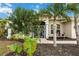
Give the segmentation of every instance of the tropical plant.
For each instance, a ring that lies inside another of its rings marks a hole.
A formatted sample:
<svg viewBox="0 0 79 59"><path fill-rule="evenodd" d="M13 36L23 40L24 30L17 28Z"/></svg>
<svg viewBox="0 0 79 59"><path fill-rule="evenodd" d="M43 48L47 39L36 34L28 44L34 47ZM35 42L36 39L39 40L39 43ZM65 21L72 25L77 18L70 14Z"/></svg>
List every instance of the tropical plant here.
<svg viewBox="0 0 79 59"><path fill-rule="evenodd" d="M74 23L76 36L77 42L78 45L79 43L79 36L78 32L79 34L78 29L78 23L79 19L78 21L79 9L79 4L71 3L72 4L67 4L67 8L69 12L73 13Z"/></svg>
<svg viewBox="0 0 79 59"><path fill-rule="evenodd" d="M3 28L0 28L0 37L2 37L4 35L5 31Z"/></svg>
<svg viewBox="0 0 79 59"><path fill-rule="evenodd" d="M26 55L32 56L36 50L37 45L37 41L36 38L26 37L24 43L23 42L23 47L24 51L28 54Z"/></svg>
<svg viewBox="0 0 79 59"><path fill-rule="evenodd" d="M16 40L24 39L26 35L20 32L20 33L13 34L11 37L11 39Z"/></svg>
<svg viewBox="0 0 79 59"><path fill-rule="evenodd" d="M14 43L16 44L9 45L8 47L10 50L11 51L15 53L17 55L19 55L22 50L22 47L18 44Z"/></svg>
<svg viewBox="0 0 79 59"><path fill-rule="evenodd" d="M56 26L56 21L66 21L70 21L70 17L68 16L66 12L67 11L66 7L67 9L66 4L60 3L61 4L56 3L54 4L49 4L48 9L47 7L46 12L43 13L42 11L42 15L46 15L44 14L49 15L50 15L50 18L53 17L53 35L54 33L53 38L54 42L54 46L57 46L56 41L57 40L56 31L57 31L56 28L57 24ZM57 17L61 18L59 17L63 18L58 20L57 19Z"/></svg>
<svg viewBox="0 0 79 59"><path fill-rule="evenodd" d="M22 44L23 45L20 45L16 43L13 44L8 46L8 48L9 48L11 52L13 52L17 55L18 55L22 52L24 51L28 56L32 56L36 50L37 44L37 39L35 38L33 38L29 36L25 36L24 41Z"/></svg>
<svg viewBox="0 0 79 59"><path fill-rule="evenodd" d="M16 30L18 31L16 32L21 32L27 34L30 32L32 32L32 26L38 24L39 23L39 19L37 18L39 18L37 13L35 11L22 8L18 7L17 7L10 16L9 19L9 21L10 19L13 23L12 27Z"/></svg>
<svg viewBox="0 0 79 59"><path fill-rule="evenodd" d="M3 36L5 32L5 26L7 22L6 20L0 20L0 37L4 37Z"/></svg>

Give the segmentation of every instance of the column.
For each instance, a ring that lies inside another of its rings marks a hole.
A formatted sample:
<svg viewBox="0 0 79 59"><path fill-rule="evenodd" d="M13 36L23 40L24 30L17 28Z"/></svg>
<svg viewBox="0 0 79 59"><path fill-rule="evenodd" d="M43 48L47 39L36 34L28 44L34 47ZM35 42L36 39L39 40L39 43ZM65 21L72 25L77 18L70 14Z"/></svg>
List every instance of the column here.
<svg viewBox="0 0 79 59"><path fill-rule="evenodd" d="M5 27L6 30L7 28L7 35L8 33L7 38L8 39L12 38L11 37L11 29L9 23L7 23Z"/></svg>
<svg viewBox="0 0 79 59"><path fill-rule="evenodd" d="M48 33L49 29L49 22L48 18L45 22L46 28L46 39L50 38L49 37L49 31Z"/></svg>
<svg viewBox="0 0 79 59"><path fill-rule="evenodd" d="M11 28L8 28L8 34L7 38L10 39L11 37Z"/></svg>

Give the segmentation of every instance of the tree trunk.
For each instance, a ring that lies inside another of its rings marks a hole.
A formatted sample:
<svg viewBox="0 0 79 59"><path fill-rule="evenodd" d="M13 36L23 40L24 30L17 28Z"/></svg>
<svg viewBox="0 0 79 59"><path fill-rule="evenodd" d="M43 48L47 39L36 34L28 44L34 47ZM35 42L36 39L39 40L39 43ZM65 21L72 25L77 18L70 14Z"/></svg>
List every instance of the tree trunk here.
<svg viewBox="0 0 79 59"><path fill-rule="evenodd" d="M78 29L77 22L77 18L75 14L74 18L75 30L76 38L78 46L79 44L79 38Z"/></svg>
<svg viewBox="0 0 79 59"><path fill-rule="evenodd" d="M57 39L56 33L57 29L56 24L56 18L54 17L53 29L53 37L54 47L58 46L57 45L56 41Z"/></svg>

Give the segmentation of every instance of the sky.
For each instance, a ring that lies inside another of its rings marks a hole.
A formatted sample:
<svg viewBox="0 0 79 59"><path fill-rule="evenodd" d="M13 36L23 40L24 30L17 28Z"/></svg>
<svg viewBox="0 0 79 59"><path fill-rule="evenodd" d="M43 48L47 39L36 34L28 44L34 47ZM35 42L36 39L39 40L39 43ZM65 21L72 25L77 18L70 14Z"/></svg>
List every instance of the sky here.
<svg viewBox="0 0 79 59"><path fill-rule="evenodd" d="M27 9L31 9L37 11L42 8L45 8L49 5L46 3L0 3L0 18L5 18L11 14L9 13L13 13L11 12L17 8L17 7L21 7Z"/></svg>
<svg viewBox="0 0 79 59"><path fill-rule="evenodd" d="M42 8L46 8L49 4L50 3L0 3L0 18L5 18L9 16L12 12L14 10L18 7L21 7L27 9L31 9L37 11ZM66 13L70 16L73 16L73 14L71 13Z"/></svg>

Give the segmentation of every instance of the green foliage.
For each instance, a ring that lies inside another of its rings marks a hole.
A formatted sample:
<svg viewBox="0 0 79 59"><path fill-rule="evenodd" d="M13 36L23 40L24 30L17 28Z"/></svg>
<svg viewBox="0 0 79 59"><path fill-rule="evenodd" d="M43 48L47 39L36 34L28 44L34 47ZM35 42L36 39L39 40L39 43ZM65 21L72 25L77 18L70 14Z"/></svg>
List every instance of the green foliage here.
<svg viewBox="0 0 79 59"><path fill-rule="evenodd" d="M26 34L27 33L33 30L32 29L33 24L36 24L34 25L38 24L39 22L39 19L37 18L39 18L37 13L35 11L22 8L18 7L17 7L10 16L9 18L13 23L12 27L16 30L18 31L16 32L22 32ZM38 22L38 23L37 23L37 22Z"/></svg>
<svg viewBox="0 0 79 59"><path fill-rule="evenodd" d="M11 51L16 53L16 55L20 55L18 54L22 51L22 47L18 44L14 43L16 44L9 45L8 47Z"/></svg>
<svg viewBox="0 0 79 59"><path fill-rule="evenodd" d="M29 36L25 36L24 41L24 42L21 47L18 43L17 45L16 43L9 46L8 47L11 51L16 53L17 56L21 51L25 51L24 52L28 54L26 55L32 56L36 50L37 44L37 39L35 38L33 38Z"/></svg>
<svg viewBox="0 0 79 59"><path fill-rule="evenodd" d="M25 35L22 33L16 33L18 34L13 34L11 37L11 39L15 40L24 39Z"/></svg>
<svg viewBox="0 0 79 59"><path fill-rule="evenodd" d="M0 20L0 37L4 37L3 36L5 32L5 27L6 23L10 23L10 21L8 20Z"/></svg>
<svg viewBox="0 0 79 59"><path fill-rule="evenodd" d="M27 37L26 36L25 41L23 44L24 50L27 54L27 55L32 56L33 54L36 50L37 44L37 40L35 38Z"/></svg>
<svg viewBox="0 0 79 59"><path fill-rule="evenodd" d="M4 28L0 28L0 37L2 37L3 36L5 31Z"/></svg>
<svg viewBox="0 0 79 59"><path fill-rule="evenodd" d="M4 35L5 31L5 26L7 22L6 20L0 20L0 37L2 37Z"/></svg>

